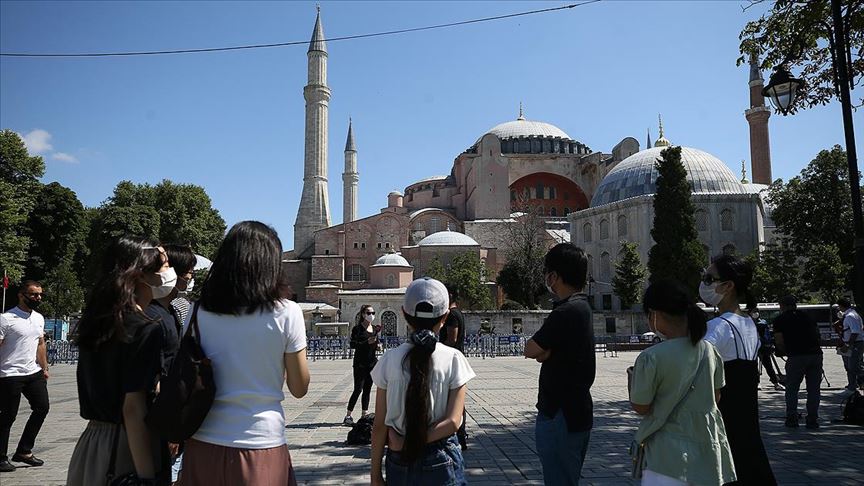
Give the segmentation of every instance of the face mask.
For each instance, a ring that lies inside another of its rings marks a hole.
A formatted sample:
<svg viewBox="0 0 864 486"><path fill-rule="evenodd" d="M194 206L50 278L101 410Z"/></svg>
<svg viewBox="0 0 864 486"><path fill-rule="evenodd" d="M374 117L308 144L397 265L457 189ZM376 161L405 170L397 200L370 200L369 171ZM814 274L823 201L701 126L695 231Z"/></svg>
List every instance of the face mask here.
<svg viewBox="0 0 864 486"><path fill-rule="evenodd" d="M700 283L699 292L700 298L707 304L713 306L717 306L721 302L723 298L723 294L716 292L717 282L713 283L710 285L706 285L704 282Z"/></svg>
<svg viewBox="0 0 864 486"><path fill-rule="evenodd" d="M652 313L649 319L649 330L650 330L656 334L661 340L666 340L666 336L661 332L659 330L656 325L656 313Z"/></svg>
<svg viewBox="0 0 864 486"><path fill-rule="evenodd" d="M187 293L192 291L194 287L194 282L195 284L194 278L188 281L185 291Z"/></svg>
<svg viewBox="0 0 864 486"><path fill-rule="evenodd" d="M375 317L375 315L373 314L364 314L364 318L367 323L370 323L374 321Z"/></svg>
<svg viewBox="0 0 864 486"><path fill-rule="evenodd" d="M558 297L554 290L552 286L548 283L548 279L544 279L544 284L548 292L554 296ZM551 274L552 273L548 274L551 275Z"/></svg>
<svg viewBox="0 0 864 486"><path fill-rule="evenodd" d="M157 274L161 280L159 285L151 285L153 297L155 299L160 299L168 296L176 285L177 277L176 273L172 266L165 271Z"/></svg>
<svg viewBox="0 0 864 486"><path fill-rule="evenodd" d="M40 300L35 300L28 297L24 299L26 304L31 310L35 310L40 306L41 302Z"/></svg>

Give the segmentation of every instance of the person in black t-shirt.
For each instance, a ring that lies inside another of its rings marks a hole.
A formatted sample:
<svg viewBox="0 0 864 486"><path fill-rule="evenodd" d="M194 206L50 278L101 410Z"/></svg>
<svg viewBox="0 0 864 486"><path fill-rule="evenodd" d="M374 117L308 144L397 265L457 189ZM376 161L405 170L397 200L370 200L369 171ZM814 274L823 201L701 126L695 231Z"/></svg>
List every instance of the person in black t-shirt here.
<svg viewBox="0 0 864 486"><path fill-rule="evenodd" d="M544 272L547 288L556 298L553 309L540 328L526 344L524 356L541 362L535 432L535 441L542 466L545 484L578 484L588 445L593 424L593 404L590 392L596 373L591 309L583 291L587 280L587 258L583 250L569 243L561 243L552 248L544 258Z"/></svg>
<svg viewBox="0 0 864 486"><path fill-rule="evenodd" d="M780 301L781 315L775 320L774 327L775 342L778 353L787 354L786 368L786 426L794 428L799 426L797 407L799 390L802 380L806 379L807 399L807 407L806 427L813 429L819 428L818 413L820 398L820 387L823 371L823 357L821 347L821 336L816 322L806 314L797 310L797 302L794 296L784 296Z"/></svg>
<svg viewBox="0 0 864 486"><path fill-rule="evenodd" d="M450 306L448 316L441 328L439 338L439 342L463 352L464 352L465 326L463 314L457 309L458 291L451 285L445 284L449 295ZM457 438L463 451L468 450L467 441L466 422L467 414L463 406L463 412L462 423L457 432Z"/></svg>
<svg viewBox="0 0 864 486"><path fill-rule="evenodd" d="M74 342L79 346L79 360L76 373L81 417L89 421L77 443L69 464L67 484L71 486L105 484L112 452L116 449L115 477L135 473L142 484L167 484L167 464L162 463L158 438L151 436L144 422L161 368L162 327L144 313L155 292L166 284L169 267L167 257L161 247L149 240L121 237L110 245L103 262L103 273L96 284L74 333Z"/></svg>
<svg viewBox="0 0 864 486"><path fill-rule="evenodd" d="M351 332L350 347L354 349L353 366L354 388L348 404L346 416L343 421L343 425L352 426L354 422L352 416L355 405L362 392L362 413L361 418L366 416L368 412L372 383L371 372L377 362L378 334L381 326L374 326L375 312L373 306L366 304L361 307L356 319L356 323Z"/></svg>

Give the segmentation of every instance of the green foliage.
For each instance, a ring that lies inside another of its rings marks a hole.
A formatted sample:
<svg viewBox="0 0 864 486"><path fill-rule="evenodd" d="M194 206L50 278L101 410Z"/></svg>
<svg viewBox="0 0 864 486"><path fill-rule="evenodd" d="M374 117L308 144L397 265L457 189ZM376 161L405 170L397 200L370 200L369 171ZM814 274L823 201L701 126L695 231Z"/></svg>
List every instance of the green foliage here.
<svg viewBox="0 0 864 486"><path fill-rule="evenodd" d="M83 308L84 300L84 292L80 283L79 275L74 272L71 260L64 260L60 265L51 269L43 280L45 296L40 311L48 317L65 318L74 313L78 312Z"/></svg>
<svg viewBox="0 0 864 486"><path fill-rule="evenodd" d="M845 288L845 282L851 268L849 264L843 262L835 245L828 244L820 244L814 246L811 250L806 267L809 271L807 281L808 289L825 302L831 303L836 302L837 298L844 294Z"/></svg>
<svg viewBox="0 0 864 486"><path fill-rule="evenodd" d="M642 291L642 286L646 276L646 269L642 264L638 252L638 244L622 240L619 252L619 257L616 263L615 270L615 275L612 282L614 292L619 298L624 309L628 309L640 299Z"/></svg>
<svg viewBox="0 0 864 486"><path fill-rule="evenodd" d="M501 310L524 310L525 306L518 301L510 300L505 300L501 306Z"/></svg>
<svg viewBox="0 0 864 486"><path fill-rule="evenodd" d="M543 261L547 248L546 232L544 223L537 213L537 208L520 199L515 205L518 212L523 213L520 217L508 225L508 241L507 260L496 278L498 284L509 298L518 302L530 309L537 309L539 297L546 293L543 270Z"/></svg>
<svg viewBox="0 0 864 486"><path fill-rule="evenodd" d="M73 261L84 243L87 222L84 208L73 191L56 182L53 182L42 187L35 206L31 213L27 224L31 239L31 246L26 267L26 277L37 280L45 280L48 274L62 265L68 264L68 271L73 271Z"/></svg>
<svg viewBox="0 0 864 486"><path fill-rule="evenodd" d="M445 268L437 258L433 260L426 272L426 276L437 279L454 288L458 294L461 306L473 310L485 310L493 308L493 301L489 290L485 283L485 278L488 273L486 266L480 259L478 254L470 252L464 252L455 256Z"/></svg>
<svg viewBox="0 0 864 486"><path fill-rule="evenodd" d="M776 0L768 11L758 19L747 23L739 35L741 56L738 60L739 65L745 62L751 53L757 54L761 60L760 69L769 70L787 62L806 83L799 92L793 109L801 109L826 104L836 97L834 72L832 66L833 24L830 0L809 0L805 2L790 0ZM843 0L843 10L844 22L847 27L849 55L847 61L850 65L850 81L853 88L861 79L864 69L864 2L857 0ZM761 0L750 2L757 5Z"/></svg>
<svg viewBox="0 0 864 486"><path fill-rule="evenodd" d="M691 198L691 187L686 178L686 171L681 161L681 147L671 147L664 150L655 165L658 172L657 188L653 203L654 209L654 219L651 234L656 244L649 251L648 267L651 282L668 279L680 282L695 294L698 288L700 273L707 259L704 250L698 240L695 226L694 207Z"/></svg>
<svg viewBox="0 0 864 486"><path fill-rule="evenodd" d="M36 203L41 184L38 179L44 174L45 166L41 157L29 155L21 138L12 130L1 130L0 135L0 272L6 270L11 281L18 281L23 277L24 267L30 242L26 225L29 215Z"/></svg>
<svg viewBox="0 0 864 486"><path fill-rule="evenodd" d="M533 309L537 307L537 298L546 292L544 284L536 285L536 281L532 283L526 276L526 265L520 263L516 260L508 260L503 267L496 278L496 282L501 288L510 300L507 302L515 302L524 308L528 308ZM542 272L542 257L539 261L539 267Z"/></svg>
<svg viewBox="0 0 864 486"><path fill-rule="evenodd" d="M753 279L750 289L758 302L778 302L781 297L791 294L801 297L800 270L795 252L790 245L787 239L781 238L778 243L766 244L761 251L755 251L745 258L753 265L754 271Z"/></svg>
<svg viewBox="0 0 864 486"><path fill-rule="evenodd" d="M436 256L429 265L430 266L426 269L425 276L444 282L447 278L447 272L443 265L437 256Z"/></svg>

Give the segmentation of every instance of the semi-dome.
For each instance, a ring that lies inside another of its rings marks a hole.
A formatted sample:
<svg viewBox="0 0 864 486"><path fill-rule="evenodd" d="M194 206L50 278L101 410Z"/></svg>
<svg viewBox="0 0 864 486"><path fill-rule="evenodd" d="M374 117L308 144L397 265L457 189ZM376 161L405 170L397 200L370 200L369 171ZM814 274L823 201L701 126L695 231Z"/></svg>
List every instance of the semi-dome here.
<svg viewBox="0 0 864 486"><path fill-rule="evenodd" d="M422 239L417 245L421 247L430 246L479 246L479 244L472 238L462 233L451 231L450 229L434 233Z"/></svg>
<svg viewBox="0 0 864 486"><path fill-rule="evenodd" d="M658 174L654 166L661 153L668 147L661 146L647 149L629 156L612 169L600 183L591 202L592 207L610 203L637 196L655 193ZM687 178L691 185L693 193L731 193L738 194L747 192L743 186L729 168L719 159L704 151L688 147L681 147L681 160L687 172Z"/></svg>
<svg viewBox="0 0 864 486"><path fill-rule="evenodd" d="M407 260L398 253L389 253L382 256L377 259L373 266L409 267L412 267Z"/></svg>

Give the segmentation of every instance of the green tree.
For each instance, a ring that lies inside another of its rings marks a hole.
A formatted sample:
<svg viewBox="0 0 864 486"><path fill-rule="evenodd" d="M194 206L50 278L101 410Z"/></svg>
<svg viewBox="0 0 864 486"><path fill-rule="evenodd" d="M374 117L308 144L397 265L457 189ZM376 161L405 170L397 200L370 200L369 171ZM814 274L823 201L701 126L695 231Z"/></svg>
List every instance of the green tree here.
<svg viewBox="0 0 864 486"><path fill-rule="evenodd" d="M447 278L447 271L444 267L439 258L436 255L430 263L426 271L424 276L438 280L444 282Z"/></svg>
<svg viewBox="0 0 864 486"><path fill-rule="evenodd" d="M506 253L507 259L504 266L497 276L496 281L509 298L520 303L530 309L538 308L538 298L546 293L543 270L543 261L549 242L544 222L538 214L538 208L531 205L521 196L513 205L519 214L507 227L508 231L507 240L509 245Z"/></svg>
<svg viewBox="0 0 864 486"><path fill-rule="evenodd" d="M615 266L615 275L612 282L614 292L619 298L622 308L627 309L639 301L642 291L642 286L646 276L646 269L642 264L638 252L638 244L632 242L622 241L619 252L619 257Z"/></svg>
<svg viewBox="0 0 864 486"><path fill-rule="evenodd" d="M47 275L54 269L68 263L70 273L74 268L73 262L84 242L86 227L85 209L73 191L56 182L42 186L35 206L30 215L27 226L30 232L31 246L26 267L26 277L37 280L45 280Z"/></svg>
<svg viewBox="0 0 864 486"><path fill-rule="evenodd" d="M775 0L768 11L758 19L747 23L739 35L741 56L738 60L739 66L753 53L761 59L760 69L769 70L779 65L786 64L791 68L797 68L798 76L805 81L804 87L799 89L793 109L801 109L826 104L838 96L835 87L835 75L832 65L834 41L832 14L830 0L809 0L805 2L793 0ZM847 60L850 68L850 87L854 88L860 81L864 70L864 3L859 0L843 0L843 14L849 53ZM751 0L751 5L760 4L765 0Z"/></svg>
<svg viewBox="0 0 864 486"><path fill-rule="evenodd" d="M78 312L83 308L84 300L84 295L79 276L73 269L73 263L69 260L65 260L60 265L49 270L43 281L45 296L44 302L39 311L48 317L59 318L66 318L72 314Z"/></svg>
<svg viewBox="0 0 864 486"><path fill-rule="evenodd" d="M695 294L699 284L700 273L706 260L706 256L697 236L694 213L695 209L691 199L691 187L686 177L686 171L681 161L681 147L671 147L661 151L661 158L654 164L658 173L656 194L653 201L654 217L651 235L656 244L649 251L648 267L651 282L668 279L680 282Z"/></svg>
<svg viewBox="0 0 864 486"><path fill-rule="evenodd" d="M436 257L431 263L424 275L443 282L457 291L461 305L467 309L478 310L484 310L493 308L493 302L488 288L485 284L486 277L488 270L477 253L464 252L457 255L445 267Z"/></svg>
<svg viewBox="0 0 864 486"><path fill-rule="evenodd" d="M14 132L8 129L0 131L0 271L5 270L13 282L22 278L30 242L26 225L29 215L36 203L37 196L40 191L41 184L38 179L44 174L45 166L41 157L29 155L22 139Z"/></svg>
<svg viewBox="0 0 864 486"><path fill-rule="evenodd" d="M796 254L786 239L782 238L776 243L767 244L759 251L755 251L746 257L754 269L753 281L751 285L751 291L758 302L778 302L780 298L786 295L800 295L801 291L800 282L800 270Z"/></svg>
<svg viewBox="0 0 864 486"><path fill-rule="evenodd" d="M808 276L808 288L813 294L824 302L832 303L845 292L845 282L850 270L851 265L843 262L835 245L828 244L821 244L813 246L805 267L809 269Z"/></svg>

